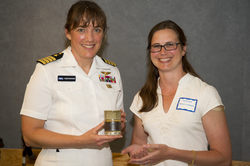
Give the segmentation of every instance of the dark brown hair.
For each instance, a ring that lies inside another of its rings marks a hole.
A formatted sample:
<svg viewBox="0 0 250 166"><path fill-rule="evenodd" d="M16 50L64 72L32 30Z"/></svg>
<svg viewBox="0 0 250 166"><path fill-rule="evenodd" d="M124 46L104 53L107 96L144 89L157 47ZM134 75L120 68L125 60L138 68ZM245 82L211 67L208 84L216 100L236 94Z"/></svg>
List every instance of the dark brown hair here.
<svg viewBox="0 0 250 166"><path fill-rule="evenodd" d="M174 30L181 44L181 47L186 46L187 42L186 37L182 29L174 22L170 20L166 20L166 21L161 22L154 26L151 30L148 37L148 44L147 51L148 49L149 67L148 74L146 83L145 84L140 91L139 94L142 99L143 103L142 107L139 112L147 112L151 111L154 107L156 107L158 103L157 86L157 82L159 75L158 69L157 68L152 62L150 58L150 49L151 43L154 33L160 30L165 29L169 29ZM182 65L183 69L186 73L190 73L192 75L200 78L191 65L188 61L185 52L185 54L182 58Z"/></svg>
<svg viewBox="0 0 250 166"><path fill-rule="evenodd" d="M104 12L96 3L92 1L81 0L72 5L68 12L66 23L64 27L69 32L73 29L77 28L82 22L83 26L88 26L91 22L94 26L96 22L96 24L103 29L103 30L105 34L107 29L106 16Z"/></svg>

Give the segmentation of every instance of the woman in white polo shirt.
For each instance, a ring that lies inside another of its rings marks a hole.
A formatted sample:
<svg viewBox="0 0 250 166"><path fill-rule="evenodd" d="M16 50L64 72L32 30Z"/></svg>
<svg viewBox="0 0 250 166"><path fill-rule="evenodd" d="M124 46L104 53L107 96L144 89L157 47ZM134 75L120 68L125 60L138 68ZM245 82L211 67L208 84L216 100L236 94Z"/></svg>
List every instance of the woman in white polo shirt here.
<svg viewBox="0 0 250 166"><path fill-rule="evenodd" d="M232 157L231 143L223 105L220 97L216 89L201 80L187 60L186 55L187 44L186 43L186 38L182 29L172 21L168 20L159 23L153 27L148 36L148 48L150 60L150 64L147 82L135 96L130 108L134 115L135 121L131 145L122 152L130 154L130 163L139 164L147 164L159 166L185 166L189 165L210 166L219 166L230 165ZM207 148L209 143L210 149Z"/></svg>
<svg viewBox="0 0 250 166"><path fill-rule="evenodd" d="M36 68L28 83L21 112L22 118L22 129L24 140L28 146L43 148L36 161L35 166L87 166L108 166L112 165L112 154L108 143L114 140L122 137L122 135L114 136L106 136L103 131L104 121L104 110L112 110L123 109L123 91L121 77L118 69L115 63L106 60L96 55L101 46L107 30L106 19L105 14L97 4L91 1L78 1L69 10L65 27L65 32L66 36L71 42L71 46L60 53L52 55L37 61ZM125 126L125 118L126 114L122 112L122 129L124 132Z"/></svg>

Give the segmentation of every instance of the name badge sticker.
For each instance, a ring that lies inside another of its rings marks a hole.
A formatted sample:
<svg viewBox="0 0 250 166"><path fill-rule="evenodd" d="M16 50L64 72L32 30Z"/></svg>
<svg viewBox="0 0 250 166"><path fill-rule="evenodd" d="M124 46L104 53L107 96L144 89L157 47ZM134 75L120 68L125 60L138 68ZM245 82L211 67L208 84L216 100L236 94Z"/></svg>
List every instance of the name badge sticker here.
<svg viewBox="0 0 250 166"><path fill-rule="evenodd" d="M180 97L178 102L177 105L176 109L178 110L182 110L191 112L195 112L196 110L198 100L196 99L187 98L183 97Z"/></svg>
<svg viewBox="0 0 250 166"><path fill-rule="evenodd" d="M76 76L58 76L58 81L68 81L73 82L71 81L75 82L76 80Z"/></svg>

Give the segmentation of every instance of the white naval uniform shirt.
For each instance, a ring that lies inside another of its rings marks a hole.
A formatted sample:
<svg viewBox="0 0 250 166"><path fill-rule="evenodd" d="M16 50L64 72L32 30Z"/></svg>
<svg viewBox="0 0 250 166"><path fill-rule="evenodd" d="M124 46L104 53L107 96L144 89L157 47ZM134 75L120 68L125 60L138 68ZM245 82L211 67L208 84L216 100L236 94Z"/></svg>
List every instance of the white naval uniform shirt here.
<svg viewBox="0 0 250 166"><path fill-rule="evenodd" d="M27 86L21 111L21 115L24 115L39 119L46 120L44 128L59 133L73 135L81 135L101 123L104 119L104 110L120 109L124 109L123 102L123 91L121 77L118 68L105 63L100 57L96 56L94 57L92 65L88 75L80 68L71 52L71 47L69 47L63 51L64 55L61 59L49 63L45 65L38 63L34 72ZM112 154L109 147L78 149L59 149L60 153L53 149L43 149L38 158L35 166L41 165L44 166L70 165L78 166L82 165L97 166L108 166L112 165ZM111 82L104 82L98 77L103 75L102 71L111 73L107 76L111 76L116 80ZM65 75L72 79L71 81L60 81L60 78L66 78ZM100 130L99 134L104 136L104 130Z"/></svg>
<svg viewBox="0 0 250 166"><path fill-rule="evenodd" d="M207 150L208 144L205 132L202 123L202 118L207 112L216 107L220 105L224 106L223 105L220 96L215 88L207 84L198 78L193 76L187 73L180 81L175 96L167 113L164 112L162 100L161 89L158 81L158 87L157 91L158 95L158 105L154 109L149 112L144 112L142 113L138 112L143 104L138 92L136 95L131 105L130 110L141 119L145 130L148 134L147 143L150 144L165 144L170 147L185 150L190 150L203 151ZM157 166L186 166L189 164L178 161L170 160L166 160L155 165Z"/></svg>

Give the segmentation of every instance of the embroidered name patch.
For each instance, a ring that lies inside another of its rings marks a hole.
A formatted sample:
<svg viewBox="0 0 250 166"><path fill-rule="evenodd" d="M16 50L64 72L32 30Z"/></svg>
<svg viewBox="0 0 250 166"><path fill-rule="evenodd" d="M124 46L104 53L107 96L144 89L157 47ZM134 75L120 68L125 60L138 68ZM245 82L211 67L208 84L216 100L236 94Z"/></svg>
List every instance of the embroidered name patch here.
<svg viewBox="0 0 250 166"><path fill-rule="evenodd" d="M189 98L180 97L178 102L177 105L176 109L178 110L182 110L191 112L195 112L196 110L197 103L198 101L197 99L193 99Z"/></svg>
<svg viewBox="0 0 250 166"><path fill-rule="evenodd" d="M58 81L76 81L76 76L58 76Z"/></svg>

